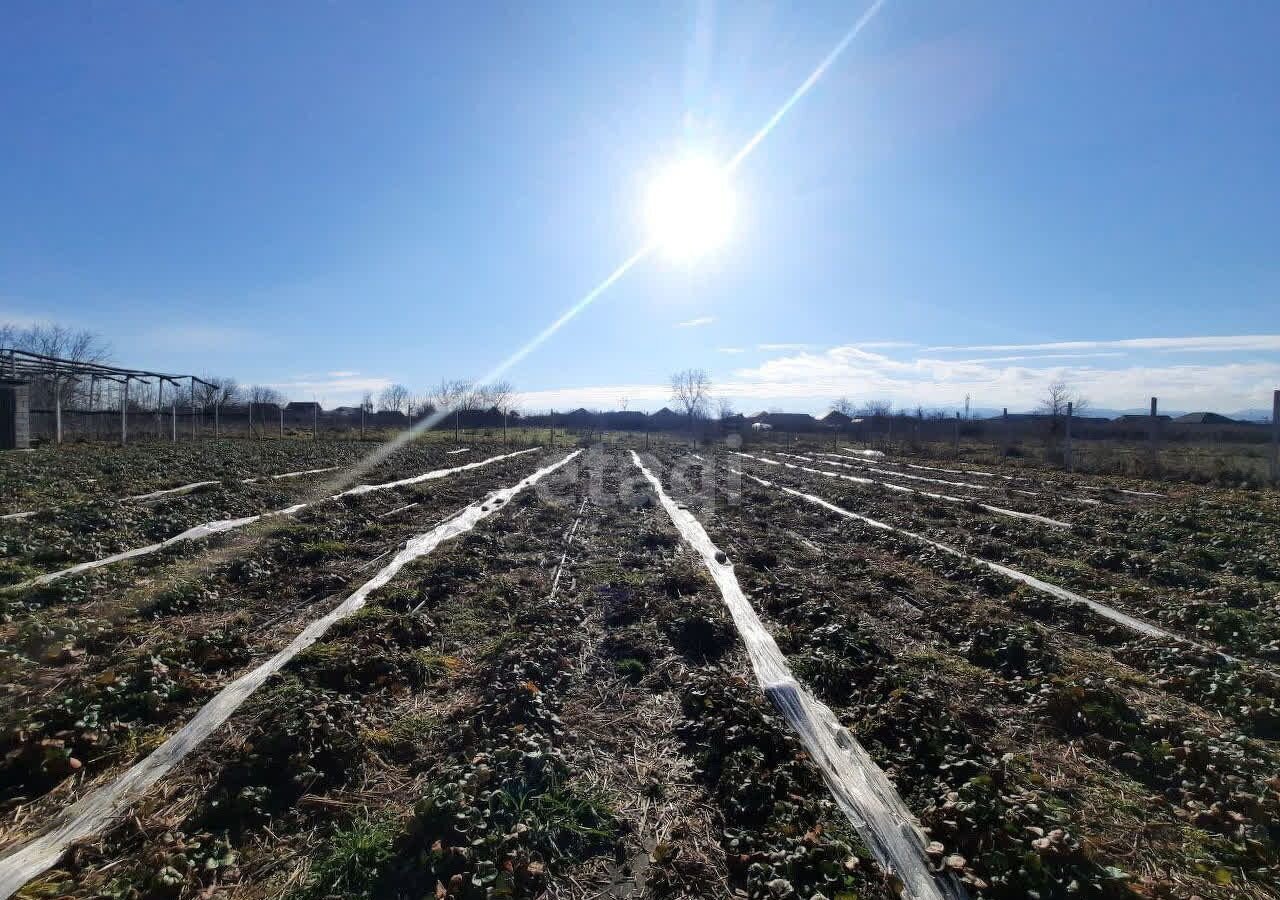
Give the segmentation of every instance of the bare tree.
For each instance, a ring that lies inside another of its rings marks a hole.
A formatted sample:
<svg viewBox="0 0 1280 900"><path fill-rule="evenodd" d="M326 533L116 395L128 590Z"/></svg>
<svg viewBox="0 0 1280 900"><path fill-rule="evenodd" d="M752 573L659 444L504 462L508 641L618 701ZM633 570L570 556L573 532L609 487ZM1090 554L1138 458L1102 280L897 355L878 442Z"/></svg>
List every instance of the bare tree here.
<svg viewBox="0 0 1280 900"><path fill-rule="evenodd" d="M55 357L77 363L104 363L110 360L110 347L99 335L91 331L73 329L60 325L39 325L23 328L10 324L0 325L0 345L40 355ZM51 405L56 394L62 403L70 402L77 391L83 389L82 379L63 373L50 373L33 380L31 387L31 401L33 405Z"/></svg>
<svg viewBox="0 0 1280 900"><path fill-rule="evenodd" d="M845 416L852 417L855 415L856 407L853 401L848 396L842 396L832 402L830 407L830 411L839 413Z"/></svg>
<svg viewBox="0 0 1280 900"><path fill-rule="evenodd" d="M437 410L432 400L430 394L419 394L411 397L408 403L410 419L421 420L428 418Z"/></svg>
<svg viewBox="0 0 1280 900"><path fill-rule="evenodd" d="M857 415L865 417L886 417L890 415L892 410L892 402L888 400L870 400L863 403L857 410Z"/></svg>
<svg viewBox="0 0 1280 900"><path fill-rule="evenodd" d="M401 384L392 384L385 388L379 395L379 408L384 411L399 412L407 415L409 410L410 394L408 388Z"/></svg>
<svg viewBox="0 0 1280 900"><path fill-rule="evenodd" d="M248 391L248 401L255 405L266 404L273 404L282 405L285 401L284 395L278 390L270 386L258 385L252 385Z"/></svg>
<svg viewBox="0 0 1280 900"><path fill-rule="evenodd" d="M1072 404L1073 412L1078 413L1088 407L1088 400L1073 389L1065 380L1057 379L1048 385L1037 408L1040 413L1051 416L1055 419L1065 415L1068 403Z"/></svg>
<svg viewBox="0 0 1280 900"><path fill-rule="evenodd" d="M734 416L735 412L731 399L725 396L721 396L716 399L717 411L717 418L722 422Z"/></svg>
<svg viewBox="0 0 1280 900"><path fill-rule="evenodd" d="M670 379L671 391L671 400L683 409L689 421L691 441L694 439L694 425L695 419L706 414L712 383L705 370L691 368L673 374Z"/></svg>
<svg viewBox="0 0 1280 900"><path fill-rule="evenodd" d="M238 381L230 377L205 375L200 377L203 383L197 384L196 396L198 405L205 409L224 406L238 402L241 398L242 391Z"/></svg>
<svg viewBox="0 0 1280 900"><path fill-rule="evenodd" d="M451 412L454 416L455 440L460 437L460 417L462 412L473 410L477 401L477 392L473 382L466 379L442 379L441 383L431 392L431 398L437 410L447 414Z"/></svg>
<svg viewBox="0 0 1280 900"><path fill-rule="evenodd" d="M363 394L360 404L360 408L366 413L372 413L374 410L374 400L372 392L366 390Z"/></svg>

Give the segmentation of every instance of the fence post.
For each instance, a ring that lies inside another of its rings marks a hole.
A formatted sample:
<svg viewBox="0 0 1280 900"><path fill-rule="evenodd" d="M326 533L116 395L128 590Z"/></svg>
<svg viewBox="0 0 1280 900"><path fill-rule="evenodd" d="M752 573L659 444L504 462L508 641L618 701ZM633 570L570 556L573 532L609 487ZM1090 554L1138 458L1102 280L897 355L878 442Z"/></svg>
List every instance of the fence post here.
<svg viewBox="0 0 1280 900"><path fill-rule="evenodd" d="M127 445L127 412L128 398L129 376L126 376L121 391L121 404L120 408L121 416L121 446Z"/></svg>
<svg viewBox="0 0 1280 900"><path fill-rule="evenodd" d="M318 435L318 402L313 407L313 440L316 440Z"/></svg>
<svg viewBox="0 0 1280 900"><path fill-rule="evenodd" d="M1271 477L1273 485L1280 485L1280 390L1274 390L1273 395L1272 428L1272 444Z"/></svg>
<svg viewBox="0 0 1280 900"><path fill-rule="evenodd" d="M215 431L215 437L220 437L220 403L215 400L214 409Z"/></svg>
<svg viewBox="0 0 1280 900"><path fill-rule="evenodd" d="M195 379L193 375L190 380L190 399L192 422L192 437L193 443L196 439L197 435L196 403L195 388Z"/></svg>
<svg viewBox="0 0 1280 900"><path fill-rule="evenodd" d="M284 408L282 405L279 410L279 431L280 437L284 437Z"/></svg>
<svg viewBox="0 0 1280 900"><path fill-rule="evenodd" d="M174 397L172 401L171 412L172 442L177 443L177 414L178 392L178 387L175 382L174 389Z"/></svg>
<svg viewBox="0 0 1280 900"><path fill-rule="evenodd" d="M1070 473L1073 471L1072 448L1072 430L1073 408L1073 401L1067 401L1065 428L1064 459L1067 472Z"/></svg>
<svg viewBox="0 0 1280 900"><path fill-rule="evenodd" d="M55 377L54 382L55 425L55 435L57 444L62 444L62 419L61 396L61 381L60 377Z"/></svg>
<svg viewBox="0 0 1280 900"><path fill-rule="evenodd" d="M365 420L366 408L364 403L362 401L361 408L360 434L360 438L363 442L365 435Z"/></svg>
<svg viewBox="0 0 1280 900"><path fill-rule="evenodd" d="M954 448L957 458L959 454L960 432L960 413L957 411L955 415L954 430Z"/></svg>
<svg viewBox="0 0 1280 900"><path fill-rule="evenodd" d="M1001 456L1005 458L1008 454L1010 445L1010 428L1007 407L1002 410L1002 445Z"/></svg>
<svg viewBox="0 0 1280 900"><path fill-rule="evenodd" d="M1159 465L1159 438L1158 401L1156 397L1152 397L1150 404L1150 426L1149 430L1150 446L1153 468L1158 469Z"/></svg>
<svg viewBox="0 0 1280 900"><path fill-rule="evenodd" d="M99 436L100 432L96 415L96 386L97 376L93 375L90 380L91 384L89 395L89 404L90 420L94 437Z"/></svg>

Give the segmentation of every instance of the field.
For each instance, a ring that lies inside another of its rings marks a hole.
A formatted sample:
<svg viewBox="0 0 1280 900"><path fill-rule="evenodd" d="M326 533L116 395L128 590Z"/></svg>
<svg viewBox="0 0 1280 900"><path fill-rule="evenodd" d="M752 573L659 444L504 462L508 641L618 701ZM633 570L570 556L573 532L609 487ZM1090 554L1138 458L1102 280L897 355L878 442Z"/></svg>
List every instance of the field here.
<svg viewBox="0 0 1280 900"><path fill-rule="evenodd" d="M558 447L414 441L359 476L360 490L336 480L371 444L291 439L50 449L0 458L0 672L0 896L53 897L629 897L874 898L909 897L1278 897L1280 880L1280 494L1108 476L1069 476L1022 459L1012 466L860 452L800 441L691 449L667 438L565 442ZM146 552L61 574L142 547Z"/></svg>

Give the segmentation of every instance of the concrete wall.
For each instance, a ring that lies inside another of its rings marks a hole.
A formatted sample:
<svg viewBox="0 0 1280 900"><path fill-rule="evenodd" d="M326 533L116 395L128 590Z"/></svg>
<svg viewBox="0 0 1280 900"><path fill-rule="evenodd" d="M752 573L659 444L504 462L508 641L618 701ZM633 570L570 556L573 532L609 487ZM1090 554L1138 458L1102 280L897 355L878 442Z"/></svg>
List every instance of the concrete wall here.
<svg viewBox="0 0 1280 900"><path fill-rule="evenodd" d="M26 381L0 380L0 449L27 449L30 445L29 385Z"/></svg>

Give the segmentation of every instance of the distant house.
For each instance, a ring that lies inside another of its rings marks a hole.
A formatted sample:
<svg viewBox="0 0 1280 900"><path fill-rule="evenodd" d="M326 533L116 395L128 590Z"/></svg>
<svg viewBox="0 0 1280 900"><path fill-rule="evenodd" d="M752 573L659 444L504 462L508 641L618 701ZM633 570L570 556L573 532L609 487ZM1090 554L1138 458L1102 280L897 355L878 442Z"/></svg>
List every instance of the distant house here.
<svg viewBox="0 0 1280 900"><path fill-rule="evenodd" d="M341 406L330 411L328 415L341 418L349 418L353 419L359 417L361 412L361 407Z"/></svg>
<svg viewBox="0 0 1280 900"><path fill-rule="evenodd" d="M295 401L287 404L285 408L286 415L309 415L323 412L322 408L318 402L310 401Z"/></svg>
<svg viewBox="0 0 1280 900"><path fill-rule="evenodd" d="M643 411L620 410L603 414L607 427L616 430L628 430L637 431L646 429L647 417Z"/></svg>
<svg viewBox="0 0 1280 900"><path fill-rule="evenodd" d="M818 420L808 414L786 413L767 413L763 421L774 429L789 432L810 432L819 430L820 426Z"/></svg>
<svg viewBox="0 0 1280 900"><path fill-rule="evenodd" d="M1119 424L1138 425L1149 423L1152 418L1149 414L1124 414L1112 420L1112 421ZM1161 414L1154 417L1160 421L1170 421L1170 416Z"/></svg>
<svg viewBox="0 0 1280 900"><path fill-rule="evenodd" d="M1209 412L1197 412L1185 414L1174 419L1173 422L1180 424L1209 424L1218 425L1237 424L1235 420L1220 414Z"/></svg>
<svg viewBox="0 0 1280 900"><path fill-rule="evenodd" d="M832 428L843 428L848 426L853 421L851 417L837 410L832 410L819 420L824 424Z"/></svg>
<svg viewBox="0 0 1280 900"><path fill-rule="evenodd" d="M687 416L673 411L666 407L665 406L650 417L650 422L652 427L658 429L664 429L679 428L687 425Z"/></svg>
<svg viewBox="0 0 1280 900"><path fill-rule="evenodd" d="M759 432L772 430L773 426L766 422L760 422L759 421L752 423L751 428L754 431Z"/></svg>

